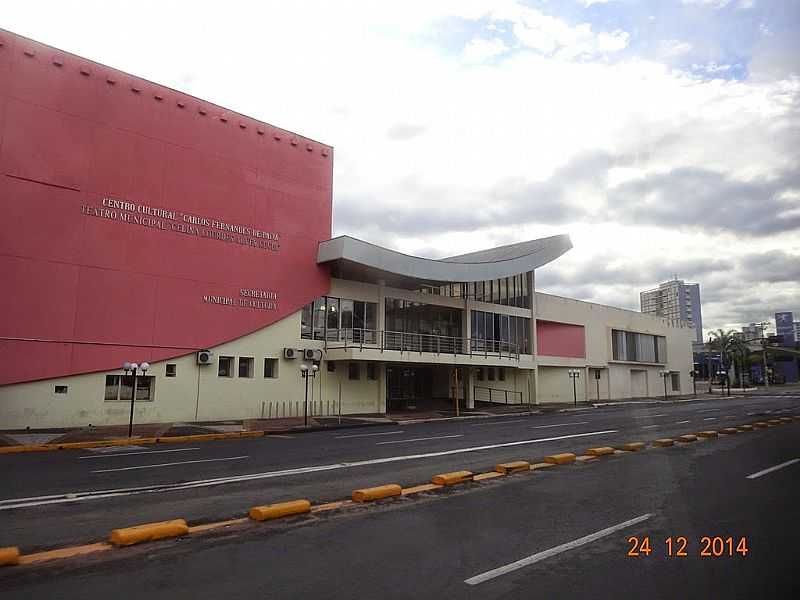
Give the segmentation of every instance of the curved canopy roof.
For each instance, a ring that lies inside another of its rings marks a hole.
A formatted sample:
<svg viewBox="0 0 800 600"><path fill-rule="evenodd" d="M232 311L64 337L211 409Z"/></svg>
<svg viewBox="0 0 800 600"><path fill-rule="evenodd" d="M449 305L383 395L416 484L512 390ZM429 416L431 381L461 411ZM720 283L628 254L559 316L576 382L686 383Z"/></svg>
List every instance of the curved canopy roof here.
<svg viewBox="0 0 800 600"><path fill-rule="evenodd" d="M531 271L552 261L573 247L568 235L558 235L437 260L408 255L347 236L342 236L321 242L319 246L317 263L331 265L335 277L371 282L383 280L390 285L407 288L415 288L422 284L437 285L448 283L482 281L507 277Z"/></svg>

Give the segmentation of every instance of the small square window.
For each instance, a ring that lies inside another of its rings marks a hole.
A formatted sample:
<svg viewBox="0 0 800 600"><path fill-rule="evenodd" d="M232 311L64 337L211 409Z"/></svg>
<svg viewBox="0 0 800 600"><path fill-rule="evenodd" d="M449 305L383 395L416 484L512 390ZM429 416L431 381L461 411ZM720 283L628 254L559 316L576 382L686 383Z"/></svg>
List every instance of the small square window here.
<svg viewBox="0 0 800 600"><path fill-rule="evenodd" d="M348 378L351 380L360 380L360 364L355 362L348 363Z"/></svg>
<svg viewBox="0 0 800 600"><path fill-rule="evenodd" d="M264 378L277 378L278 368L278 359L274 358L264 358Z"/></svg>
<svg viewBox="0 0 800 600"><path fill-rule="evenodd" d="M54 393L57 394L67 394L68 392L68 386L64 385L55 385L54 389Z"/></svg>
<svg viewBox="0 0 800 600"><path fill-rule="evenodd" d="M234 358L226 356L220 356L218 363L218 377L233 377L233 368Z"/></svg>
<svg viewBox="0 0 800 600"><path fill-rule="evenodd" d="M167 363L165 373L166 377L176 377L176 373L177 365L173 363Z"/></svg>
<svg viewBox="0 0 800 600"><path fill-rule="evenodd" d="M326 364L328 373L329 372L335 372L336 368L336 363L332 361L327 361Z"/></svg>
<svg viewBox="0 0 800 600"><path fill-rule="evenodd" d="M495 372L494 367L488 367L487 372L488 370L488 380L490 381L494 381L495 379Z"/></svg>
<svg viewBox="0 0 800 600"><path fill-rule="evenodd" d="M498 380L501 381L505 381L505 370L503 367L499 367L497 371L498 375Z"/></svg>
<svg viewBox="0 0 800 600"><path fill-rule="evenodd" d="M377 380L377 365L374 363L367 363L367 378L370 380Z"/></svg>
<svg viewBox="0 0 800 600"><path fill-rule="evenodd" d="M238 368L238 376L241 378L253 378L253 371L254 359L251 357L239 357Z"/></svg>

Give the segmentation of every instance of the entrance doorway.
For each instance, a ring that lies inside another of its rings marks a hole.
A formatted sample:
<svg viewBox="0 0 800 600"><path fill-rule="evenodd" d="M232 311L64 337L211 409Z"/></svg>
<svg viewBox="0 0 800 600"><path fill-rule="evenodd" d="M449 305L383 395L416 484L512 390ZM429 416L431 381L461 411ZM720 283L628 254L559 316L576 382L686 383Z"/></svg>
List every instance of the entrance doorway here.
<svg viewBox="0 0 800 600"><path fill-rule="evenodd" d="M387 412L398 412L418 410L454 411L455 386L457 382L460 409L465 409L466 385L466 368L441 365L395 365L386 366ZM453 373L458 370L457 381Z"/></svg>

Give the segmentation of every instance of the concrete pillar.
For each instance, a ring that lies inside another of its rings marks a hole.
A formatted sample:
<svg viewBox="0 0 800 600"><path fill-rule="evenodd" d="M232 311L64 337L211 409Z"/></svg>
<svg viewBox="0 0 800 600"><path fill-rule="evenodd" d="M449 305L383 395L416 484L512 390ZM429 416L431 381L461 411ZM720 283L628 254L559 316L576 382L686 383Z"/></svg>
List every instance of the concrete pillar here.
<svg viewBox="0 0 800 600"><path fill-rule="evenodd" d="M387 404L386 400L387 396L387 387L386 364L381 362L378 367L379 378L378 395L376 406L377 406L377 414L385 414L387 411Z"/></svg>
<svg viewBox="0 0 800 600"><path fill-rule="evenodd" d="M463 370L467 376L465 377L466 383L466 409L475 409L474 390L474 376L475 378L474 367L468 366Z"/></svg>

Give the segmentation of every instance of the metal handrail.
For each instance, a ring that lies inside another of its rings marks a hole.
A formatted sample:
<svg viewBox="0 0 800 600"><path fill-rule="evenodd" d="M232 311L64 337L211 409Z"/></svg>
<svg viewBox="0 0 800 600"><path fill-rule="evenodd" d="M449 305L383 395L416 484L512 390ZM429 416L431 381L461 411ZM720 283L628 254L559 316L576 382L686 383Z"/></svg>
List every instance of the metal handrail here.
<svg viewBox="0 0 800 600"><path fill-rule="evenodd" d="M384 351L393 351L441 354L497 356L519 360L520 353L518 345L505 341L463 337L357 328L327 329L326 342L327 349L369 348Z"/></svg>
<svg viewBox="0 0 800 600"><path fill-rule="evenodd" d="M496 388L492 388L480 386L473 386L474 393L473 396L476 401L480 401L494 403L500 403L499 397L502 398L505 404L509 404L509 394L513 398L518 398L518 401L512 402L514 404L522 404L522 391L505 390ZM488 392L488 399L479 398L479 391L483 391ZM495 397L499 398L496 400Z"/></svg>

